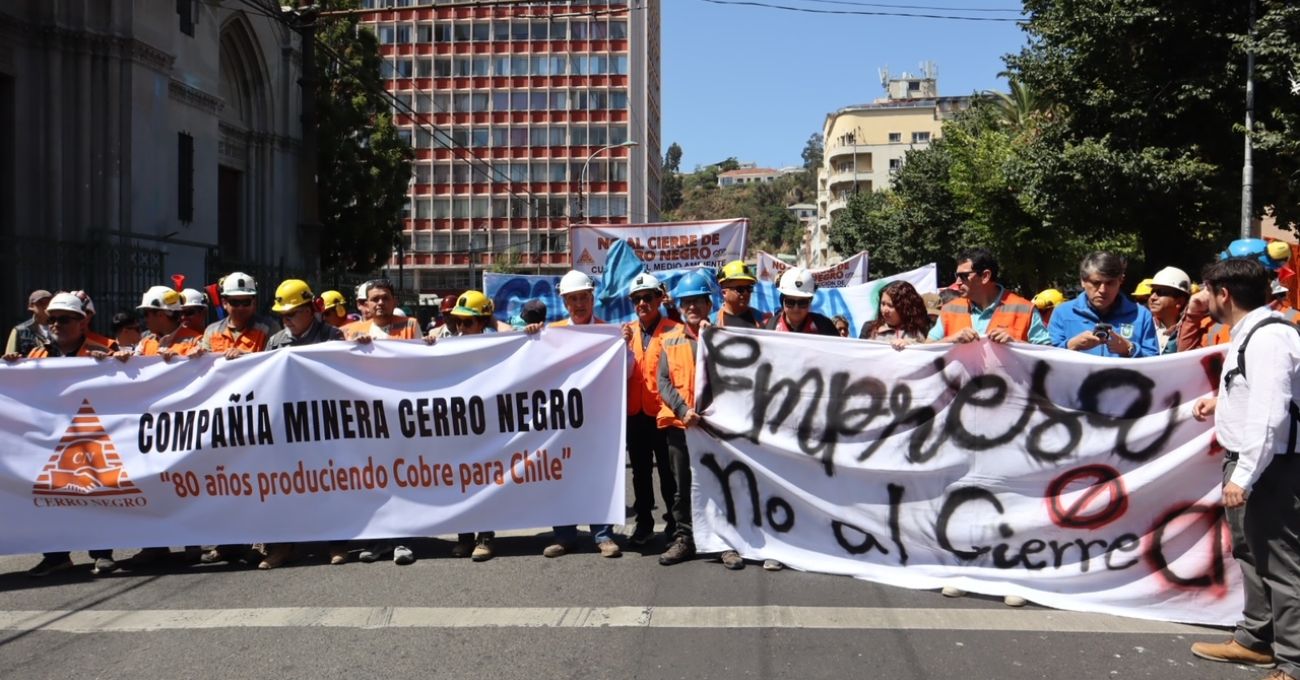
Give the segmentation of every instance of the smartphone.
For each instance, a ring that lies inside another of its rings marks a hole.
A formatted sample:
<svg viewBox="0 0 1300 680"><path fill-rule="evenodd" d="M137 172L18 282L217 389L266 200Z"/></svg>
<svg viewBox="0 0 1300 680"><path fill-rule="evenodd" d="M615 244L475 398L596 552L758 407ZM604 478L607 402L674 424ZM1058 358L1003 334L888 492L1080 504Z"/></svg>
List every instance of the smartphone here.
<svg viewBox="0 0 1300 680"><path fill-rule="evenodd" d="M1094 326L1093 333L1104 342L1108 342L1112 329L1111 324L1105 323L1099 323Z"/></svg>

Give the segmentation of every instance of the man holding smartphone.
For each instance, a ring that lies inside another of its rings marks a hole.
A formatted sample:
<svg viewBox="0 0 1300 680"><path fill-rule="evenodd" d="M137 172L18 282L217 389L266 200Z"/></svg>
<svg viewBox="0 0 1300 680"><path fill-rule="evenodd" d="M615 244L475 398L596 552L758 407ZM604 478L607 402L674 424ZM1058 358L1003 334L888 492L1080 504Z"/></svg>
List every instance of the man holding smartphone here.
<svg viewBox="0 0 1300 680"><path fill-rule="evenodd" d="M1160 354L1154 322L1149 310L1121 294L1127 264L1125 258L1115 253L1096 251L1085 257L1080 266L1080 278L1083 294L1059 306L1051 318L1048 329L1054 346L1101 356L1130 358L1156 356Z"/></svg>

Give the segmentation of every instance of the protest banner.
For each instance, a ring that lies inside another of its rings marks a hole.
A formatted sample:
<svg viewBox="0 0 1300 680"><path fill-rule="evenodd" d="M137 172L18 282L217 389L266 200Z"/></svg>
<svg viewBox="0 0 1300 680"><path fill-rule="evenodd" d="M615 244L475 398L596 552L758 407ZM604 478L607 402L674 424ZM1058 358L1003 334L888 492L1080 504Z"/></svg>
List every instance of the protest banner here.
<svg viewBox="0 0 1300 680"><path fill-rule="evenodd" d="M716 269L729 261L744 258L748 231L748 219L731 219L696 222L664 223L625 225L576 225L568 230L572 268L591 275L603 275L609 249L617 240L625 241L635 252L647 271L652 273L701 267Z"/></svg>
<svg viewBox="0 0 1300 680"><path fill-rule="evenodd" d="M702 333L696 387L703 424L687 431L693 474L693 531L701 553L735 549L748 559L775 559L798 569L851 576L896 586L925 589L949 586L996 596L1017 595L1050 607L1173 621L1229 625L1241 612L1240 572L1232 560L1220 498L1222 453L1213 442L1212 424L1193 420L1190 407L1217 387L1221 348L1126 362L1024 344L999 345L986 340L963 345L915 346L898 352L884 343L714 328Z"/></svg>
<svg viewBox="0 0 1300 680"><path fill-rule="evenodd" d="M25 361L0 367L0 510L6 518L0 554L113 547L358 539L623 521L626 349L617 327L557 329L540 336L506 334L446 339L431 348L420 342L331 343L227 359L210 356L166 364L161 359Z"/></svg>
<svg viewBox="0 0 1300 680"><path fill-rule="evenodd" d="M547 306L547 322L562 320L567 315L558 291L560 276L552 275L537 275L503 274L489 272L484 274L484 294L494 302L494 317L507 323L522 312L523 305L530 300L539 300Z"/></svg>
<svg viewBox="0 0 1300 680"><path fill-rule="evenodd" d="M818 288L835 288L868 283L868 255L866 251L862 251L836 264L821 268L810 269ZM774 283L778 282L780 275L793 266L786 263L775 256L758 250L756 267L758 280Z"/></svg>

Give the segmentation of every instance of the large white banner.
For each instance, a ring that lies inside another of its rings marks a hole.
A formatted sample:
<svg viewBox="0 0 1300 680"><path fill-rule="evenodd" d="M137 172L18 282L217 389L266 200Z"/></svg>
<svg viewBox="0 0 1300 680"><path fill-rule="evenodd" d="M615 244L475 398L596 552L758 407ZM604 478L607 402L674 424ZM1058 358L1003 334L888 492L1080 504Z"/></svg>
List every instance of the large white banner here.
<svg viewBox="0 0 1300 680"><path fill-rule="evenodd" d="M838 263L827 267L811 270L818 288L838 288L855 285L868 283L868 255L866 251L862 251ZM776 283L782 273L793 266L764 251L757 251L757 273L759 280Z"/></svg>
<svg viewBox="0 0 1300 680"><path fill-rule="evenodd" d="M715 269L732 260L744 259L747 240L748 219L731 219L697 222L620 225L576 225L569 230L571 261L573 268L592 275L604 275L607 252L615 240L624 240L631 246L647 271L656 272L703 267Z"/></svg>
<svg viewBox="0 0 1300 680"><path fill-rule="evenodd" d="M1117 360L1022 344L1003 346L986 341L958 346L915 346L898 352L883 343L712 328L704 333L697 383L704 425L687 431L693 469L694 533L700 552L735 549L749 559L776 559L798 569L848 575L907 588L955 587L992 595L1018 595L1051 607L1165 620L1226 625L1237 619L1242 607L1239 571L1230 557L1227 527L1220 504L1222 454L1213 443L1212 426L1191 419L1191 404L1214 391L1222 351L1214 349L1140 360Z"/></svg>
<svg viewBox="0 0 1300 680"><path fill-rule="evenodd" d="M561 328L538 335L506 334L446 339L431 348L420 342L331 343L227 359L210 356L166 364L155 358L95 362L91 358L24 361L0 368L0 514L5 518L0 553L117 547L417 536L623 520L626 349L616 327Z"/></svg>

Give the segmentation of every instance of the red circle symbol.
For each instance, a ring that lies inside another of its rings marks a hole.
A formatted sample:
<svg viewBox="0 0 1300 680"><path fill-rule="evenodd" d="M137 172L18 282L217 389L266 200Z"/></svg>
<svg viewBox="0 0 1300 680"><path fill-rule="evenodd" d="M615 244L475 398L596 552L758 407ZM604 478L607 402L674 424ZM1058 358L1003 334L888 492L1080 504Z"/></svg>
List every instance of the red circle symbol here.
<svg viewBox="0 0 1300 680"><path fill-rule="evenodd" d="M1103 465L1088 465L1072 469L1059 476L1050 483L1046 490L1049 512L1052 520L1057 526L1074 529L1096 529L1121 517L1127 510L1128 501L1121 474L1116 469ZM1067 504L1065 496L1077 496ZM1104 498L1104 504L1098 505L1099 498Z"/></svg>

